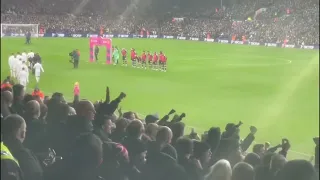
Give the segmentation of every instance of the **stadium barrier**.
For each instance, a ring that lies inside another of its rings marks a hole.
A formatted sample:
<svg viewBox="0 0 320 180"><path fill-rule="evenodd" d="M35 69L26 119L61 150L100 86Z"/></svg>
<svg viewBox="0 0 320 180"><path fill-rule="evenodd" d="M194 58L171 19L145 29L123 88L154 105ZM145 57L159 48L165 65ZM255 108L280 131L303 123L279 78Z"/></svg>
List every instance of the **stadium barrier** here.
<svg viewBox="0 0 320 180"><path fill-rule="evenodd" d="M319 45L305 45L287 44L271 42L261 42L239 41L233 41L229 39L224 38L220 39L219 38L215 39L200 38L194 37L173 36L163 35L146 35L124 34L103 34L103 37L108 38L139 38L160 39L170 39L187 40L196 41L215 42L225 44L232 44L249 45L256 46L277 47L288 48L309 49L319 49ZM43 34L39 34L39 37L64 37L79 38L83 38L98 37L98 34L74 34L54 33L47 33ZM4 37L22 37L26 36L23 34L9 33L4 35Z"/></svg>

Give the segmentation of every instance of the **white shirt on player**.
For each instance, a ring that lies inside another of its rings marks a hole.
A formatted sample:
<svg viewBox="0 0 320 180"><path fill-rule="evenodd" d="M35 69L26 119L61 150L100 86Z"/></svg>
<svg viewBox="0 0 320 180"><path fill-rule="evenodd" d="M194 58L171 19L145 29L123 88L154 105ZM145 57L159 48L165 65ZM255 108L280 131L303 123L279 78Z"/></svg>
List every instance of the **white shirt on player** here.
<svg viewBox="0 0 320 180"><path fill-rule="evenodd" d="M27 53L23 52L22 52L22 54L21 54L23 58L23 59L27 59Z"/></svg>
<svg viewBox="0 0 320 180"><path fill-rule="evenodd" d="M22 56L19 54L17 54L16 58L21 61L22 60Z"/></svg>
<svg viewBox="0 0 320 180"><path fill-rule="evenodd" d="M29 72L29 68L28 70L27 62L26 61L22 61L21 68L24 68L26 72L30 73Z"/></svg>
<svg viewBox="0 0 320 180"><path fill-rule="evenodd" d="M12 55L10 56L9 57L8 63L9 65L11 71L13 68L13 64L15 60L13 59L15 59L14 55Z"/></svg>
<svg viewBox="0 0 320 180"><path fill-rule="evenodd" d="M21 70L19 74L19 79L18 77L19 81L19 84L23 85L25 88L27 86L28 80L28 75L29 75L27 71L25 70Z"/></svg>
<svg viewBox="0 0 320 180"><path fill-rule="evenodd" d="M41 64L37 62L34 66L33 68L35 69L35 76L38 77L40 76L41 71L44 72L43 68Z"/></svg>
<svg viewBox="0 0 320 180"><path fill-rule="evenodd" d="M16 69L18 69L16 67L18 63L19 60L18 60L16 56L12 58L12 69L15 77L16 73ZM9 59L9 61L10 61L10 60Z"/></svg>
<svg viewBox="0 0 320 180"><path fill-rule="evenodd" d="M19 78L20 72L22 68L22 61L17 59L15 64L16 76L18 78Z"/></svg>
<svg viewBox="0 0 320 180"><path fill-rule="evenodd" d="M30 51L27 55L28 58L33 58L34 56L34 52Z"/></svg>

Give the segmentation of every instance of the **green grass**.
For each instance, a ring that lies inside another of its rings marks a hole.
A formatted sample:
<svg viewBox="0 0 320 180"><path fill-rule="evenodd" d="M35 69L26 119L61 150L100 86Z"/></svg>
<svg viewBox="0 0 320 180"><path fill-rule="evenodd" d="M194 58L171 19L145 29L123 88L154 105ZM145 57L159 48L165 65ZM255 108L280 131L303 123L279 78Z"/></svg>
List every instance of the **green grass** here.
<svg viewBox="0 0 320 180"><path fill-rule="evenodd" d="M113 39L113 44L119 47L129 49L134 47L139 53L143 50L158 51L163 50L168 58L168 72L156 72L149 70L136 69L129 67L106 65L102 63L88 63L89 55L89 39L53 38L46 38L32 39L32 45L24 45L24 39L5 39L1 40L1 80L8 74L8 57L10 53L25 50L39 52L43 60L44 72L41 77L40 87L45 93L62 92L70 99L73 95L73 85L77 80L80 84L82 98L87 98L93 101L104 98L106 85L110 87L112 97L116 97L122 90L128 96L121 105L126 110L131 110L144 114L159 112L161 116L172 108L180 112L185 112L187 116L184 121L190 126L195 127L196 131L202 132L212 126L220 126L223 130L226 123L232 122L236 123L240 120L244 122L241 133L244 137L249 131L249 125L255 125L258 129L255 142L269 141L274 145L280 142L282 137L286 137L291 140L292 150L308 154L314 154L314 144L312 138L319 135L319 59L318 50L287 49L210 43L189 41L146 39ZM77 47L81 52L79 69L74 70L69 62L68 52ZM309 158L309 156L294 152L289 152L289 158ZM31 76L31 82L28 88L33 88L36 80ZM100 60L104 59L105 51L101 47Z"/></svg>

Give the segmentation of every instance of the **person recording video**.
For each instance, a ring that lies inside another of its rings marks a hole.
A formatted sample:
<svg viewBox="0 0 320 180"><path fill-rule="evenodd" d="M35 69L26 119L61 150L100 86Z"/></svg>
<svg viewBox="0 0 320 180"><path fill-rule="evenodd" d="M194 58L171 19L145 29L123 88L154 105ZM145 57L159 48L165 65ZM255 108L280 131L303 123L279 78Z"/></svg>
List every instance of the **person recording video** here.
<svg viewBox="0 0 320 180"><path fill-rule="evenodd" d="M79 61L80 53L78 49L77 49L73 50L73 51L69 53L69 57L72 58L68 61L73 64L74 68L77 69L79 64Z"/></svg>

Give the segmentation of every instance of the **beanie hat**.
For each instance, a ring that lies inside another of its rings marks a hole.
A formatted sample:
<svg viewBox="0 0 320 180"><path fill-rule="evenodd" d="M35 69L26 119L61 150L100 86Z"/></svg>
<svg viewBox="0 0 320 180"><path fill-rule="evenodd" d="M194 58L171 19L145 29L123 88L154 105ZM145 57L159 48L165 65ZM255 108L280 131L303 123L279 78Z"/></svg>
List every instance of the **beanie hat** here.
<svg viewBox="0 0 320 180"><path fill-rule="evenodd" d="M156 123L159 119L159 115L157 114L152 114L154 115L150 114L146 116L145 119L146 124L152 123Z"/></svg>

